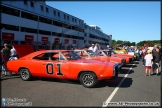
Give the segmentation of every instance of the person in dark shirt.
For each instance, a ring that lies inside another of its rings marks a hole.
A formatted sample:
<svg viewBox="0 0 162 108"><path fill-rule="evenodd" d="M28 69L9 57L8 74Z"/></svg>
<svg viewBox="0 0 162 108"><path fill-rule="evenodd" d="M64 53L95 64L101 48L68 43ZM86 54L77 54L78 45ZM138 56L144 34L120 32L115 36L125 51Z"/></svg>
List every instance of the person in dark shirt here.
<svg viewBox="0 0 162 108"><path fill-rule="evenodd" d="M153 66L152 64L153 74L155 69L158 76L159 73L159 69L160 65L159 67L160 63L159 65L160 61L160 54L159 49L157 45L155 45L153 51L152 49L153 61Z"/></svg>
<svg viewBox="0 0 162 108"><path fill-rule="evenodd" d="M160 65L159 70L161 73L161 66L162 56L162 52L161 48L162 50L161 45L159 45L158 48L159 48L160 60L159 65Z"/></svg>
<svg viewBox="0 0 162 108"><path fill-rule="evenodd" d="M10 49L9 49L7 44L5 42L4 47L2 50L2 52L4 56L5 61L8 61L10 57L11 54Z"/></svg>
<svg viewBox="0 0 162 108"><path fill-rule="evenodd" d="M7 71L6 68L7 70L6 63L9 59L11 54L10 49L8 47L7 43L5 43L4 46L3 50L2 48L2 53L4 57L4 61L3 65L5 69L5 71L4 69L5 73L4 71L5 75L7 75ZM11 75L10 72L9 75Z"/></svg>

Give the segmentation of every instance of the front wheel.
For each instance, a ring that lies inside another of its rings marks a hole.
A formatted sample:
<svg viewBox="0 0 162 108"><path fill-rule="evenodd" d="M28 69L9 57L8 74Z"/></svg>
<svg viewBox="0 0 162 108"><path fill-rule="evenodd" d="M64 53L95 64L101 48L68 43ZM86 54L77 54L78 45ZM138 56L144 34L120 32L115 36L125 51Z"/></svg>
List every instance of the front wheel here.
<svg viewBox="0 0 162 108"><path fill-rule="evenodd" d="M91 72L83 72L80 76L79 81L80 79L80 82L84 87L91 88L95 86L96 86L96 85L98 82L97 78L95 74Z"/></svg>
<svg viewBox="0 0 162 108"><path fill-rule="evenodd" d="M21 69L19 73L20 73L20 76L22 80L26 81L31 80L32 77L29 70L25 68L24 68L22 69Z"/></svg>

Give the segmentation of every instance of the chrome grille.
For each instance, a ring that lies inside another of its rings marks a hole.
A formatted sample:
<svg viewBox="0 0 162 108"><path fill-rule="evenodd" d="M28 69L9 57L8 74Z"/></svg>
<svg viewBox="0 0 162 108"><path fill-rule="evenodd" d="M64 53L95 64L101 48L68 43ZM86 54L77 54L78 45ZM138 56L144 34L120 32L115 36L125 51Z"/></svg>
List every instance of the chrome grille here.
<svg viewBox="0 0 162 108"><path fill-rule="evenodd" d="M115 64L114 67L114 76L117 77L118 75L118 65L120 64Z"/></svg>
<svg viewBox="0 0 162 108"><path fill-rule="evenodd" d="M122 65L125 65L126 64L126 60L124 58L122 61Z"/></svg>
<svg viewBox="0 0 162 108"><path fill-rule="evenodd" d="M129 62L132 62L133 61L132 58L129 58Z"/></svg>

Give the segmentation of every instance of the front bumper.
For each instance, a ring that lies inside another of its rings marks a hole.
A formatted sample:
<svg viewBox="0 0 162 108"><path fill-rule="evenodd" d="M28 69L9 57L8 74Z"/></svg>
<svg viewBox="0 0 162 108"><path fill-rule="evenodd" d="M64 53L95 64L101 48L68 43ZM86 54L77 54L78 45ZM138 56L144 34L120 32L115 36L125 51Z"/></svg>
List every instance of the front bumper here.
<svg viewBox="0 0 162 108"><path fill-rule="evenodd" d="M132 63L134 60L134 58L130 58L129 61L129 63Z"/></svg>

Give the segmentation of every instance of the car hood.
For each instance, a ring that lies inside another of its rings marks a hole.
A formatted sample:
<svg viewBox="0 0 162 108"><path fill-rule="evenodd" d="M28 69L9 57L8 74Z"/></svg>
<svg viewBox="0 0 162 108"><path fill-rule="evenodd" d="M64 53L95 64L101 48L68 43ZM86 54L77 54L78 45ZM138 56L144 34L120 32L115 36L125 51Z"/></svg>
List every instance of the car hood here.
<svg viewBox="0 0 162 108"><path fill-rule="evenodd" d="M96 60L82 59L78 59L80 60L76 60L72 62L83 63L89 63L93 64L91 63L96 64L103 64L101 63L113 66L116 64L112 62L111 62L104 61Z"/></svg>
<svg viewBox="0 0 162 108"><path fill-rule="evenodd" d="M14 45L14 47L17 53L20 58L25 56L29 54L34 52L34 50L33 46L29 45Z"/></svg>
<svg viewBox="0 0 162 108"><path fill-rule="evenodd" d="M129 57L130 59L130 56L118 54L115 54L111 56L115 56L124 57Z"/></svg>
<svg viewBox="0 0 162 108"><path fill-rule="evenodd" d="M116 56L111 56L110 58L118 60L122 60L124 58Z"/></svg>

